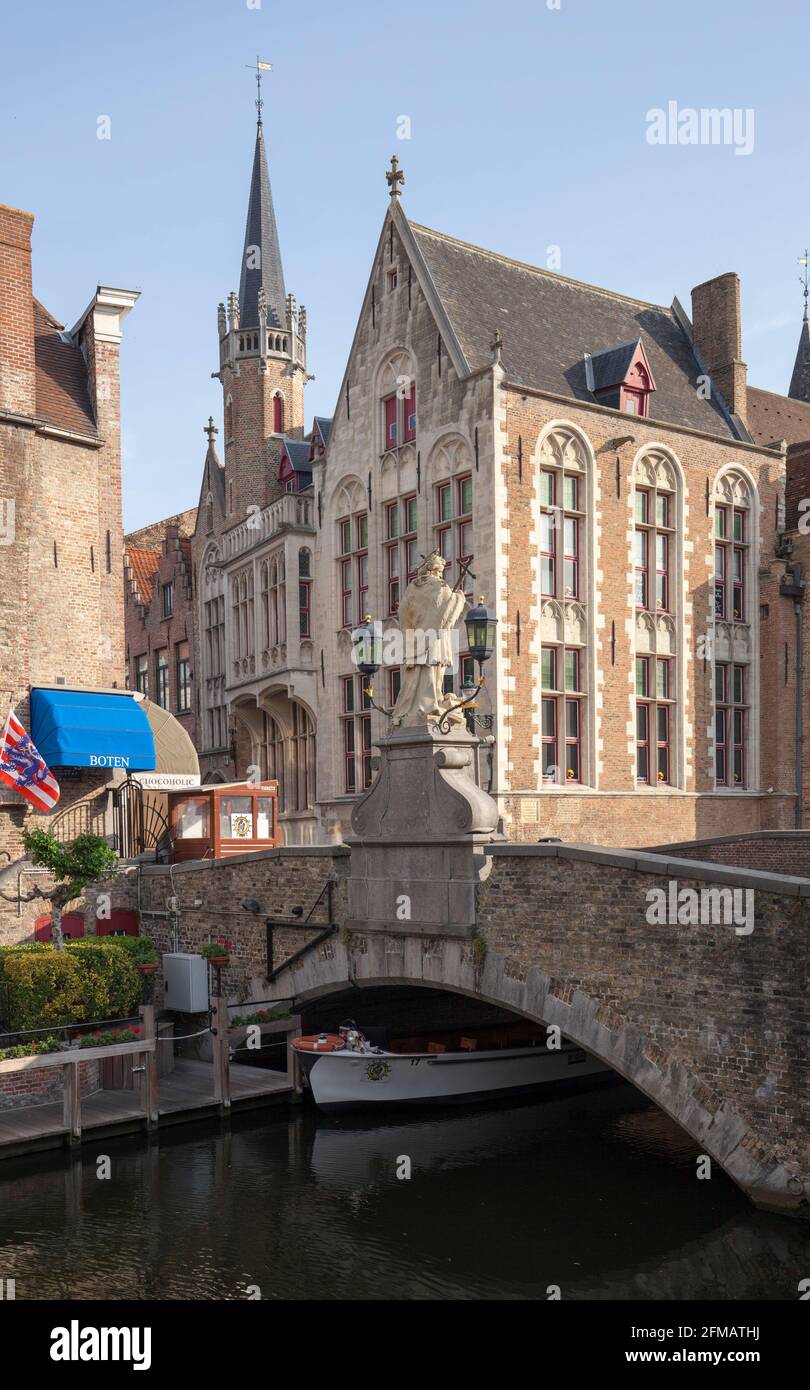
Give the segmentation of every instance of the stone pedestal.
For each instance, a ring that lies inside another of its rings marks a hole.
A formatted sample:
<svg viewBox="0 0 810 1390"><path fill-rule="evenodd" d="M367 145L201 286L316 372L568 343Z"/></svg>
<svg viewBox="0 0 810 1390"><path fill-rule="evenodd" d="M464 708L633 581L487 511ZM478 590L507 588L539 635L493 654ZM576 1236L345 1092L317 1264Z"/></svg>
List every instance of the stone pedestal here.
<svg viewBox="0 0 810 1390"><path fill-rule="evenodd" d="M472 775L475 739L462 728L443 735L427 727L400 727L379 741L380 763L378 778L353 811L349 889L349 930L468 937L475 923L475 889L486 866L485 846L502 837L498 831L498 809L492 798L477 786Z"/></svg>

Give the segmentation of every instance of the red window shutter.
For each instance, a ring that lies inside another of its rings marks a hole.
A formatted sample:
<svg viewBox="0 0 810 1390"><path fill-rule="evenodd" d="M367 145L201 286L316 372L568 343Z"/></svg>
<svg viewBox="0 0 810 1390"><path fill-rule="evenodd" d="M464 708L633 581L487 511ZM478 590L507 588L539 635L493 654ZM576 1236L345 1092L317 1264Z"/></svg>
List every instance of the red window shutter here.
<svg viewBox="0 0 810 1390"><path fill-rule="evenodd" d="M405 398L404 407L404 438L406 441L415 439L416 429L416 386L413 382L409 395Z"/></svg>
<svg viewBox="0 0 810 1390"><path fill-rule="evenodd" d="M96 936L102 936L118 934L130 936L139 936L139 930L138 917L134 911L120 909L113 911L109 919L96 918Z"/></svg>
<svg viewBox="0 0 810 1390"><path fill-rule="evenodd" d="M284 404L280 395L273 398L273 429L275 433L282 433L284 426Z"/></svg>
<svg viewBox="0 0 810 1390"><path fill-rule="evenodd" d="M394 447L397 443L397 399L395 394L385 399L384 404L385 438L385 448Z"/></svg>

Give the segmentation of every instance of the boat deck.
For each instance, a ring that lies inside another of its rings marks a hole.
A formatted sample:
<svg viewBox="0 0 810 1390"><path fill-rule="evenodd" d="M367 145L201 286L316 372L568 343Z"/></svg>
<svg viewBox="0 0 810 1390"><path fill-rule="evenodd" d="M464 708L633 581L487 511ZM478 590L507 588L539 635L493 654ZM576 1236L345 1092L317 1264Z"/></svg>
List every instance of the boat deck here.
<svg viewBox="0 0 810 1390"><path fill-rule="evenodd" d="M158 1125L219 1115L222 1109L214 1096L213 1066L209 1062L177 1058L171 1074L158 1079ZM69 1136L63 1117L63 1104L59 1102L17 1107L0 1111L0 1158L13 1156L18 1153L67 1145ZM137 1093L125 1090L98 1090L81 1097L82 1143L91 1132L95 1139L101 1131L116 1134L146 1129L146 1120ZM286 1074L244 1065L234 1065L230 1071L231 1109L240 1109L279 1102L292 1096L293 1088Z"/></svg>

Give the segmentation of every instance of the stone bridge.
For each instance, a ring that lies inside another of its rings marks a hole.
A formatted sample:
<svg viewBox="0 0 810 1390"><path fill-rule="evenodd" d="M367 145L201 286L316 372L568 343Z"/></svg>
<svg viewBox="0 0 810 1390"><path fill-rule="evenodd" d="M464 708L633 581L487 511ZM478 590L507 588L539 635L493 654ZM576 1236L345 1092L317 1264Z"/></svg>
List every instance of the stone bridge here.
<svg viewBox="0 0 810 1390"><path fill-rule="evenodd" d="M513 844L499 837L495 804L469 779L470 736L405 729L382 739L379 777L353 813L354 836L346 847L279 850L216 863L187 864L139 872L137 904L145 925L162 947L167 929L166 894L177 894L181 949L194 950L225 927L235 941L229 983L237 999L295 998L299 1007L347 990L394 985L457 992L552 1026L594 1054L656 1103L760 1206L793 1215L810 1216L810 1134L808 944L810 879L647 852L557 843ZM274 927L274 969L269 983L264 915L289 926ZM246 897L262 905L258 918L241 909ZM331 901L331 921L341 929L324 936Z"/></svg>
<svg viewBox="0 0 810 1390"><path fill-rule="evenodd" d="M391 920L388 928L351 919L343 929L279 972L270 991L278 998L295 997L298 1006L354 988L404 985L460 992L562 1030L563 1035L592 1052L656 1103L693 1137L700 1150L718 1163L758 1206L796 1215L810 1216L810 1092L808 1086L808 927L810 880L734 869L649 854L561 844L524 845L497 843L489 845L475 890L475 921L461 934ZM751 890L751 931L746 925L648 920L659 889L668 902L674 890Z"/></svg>

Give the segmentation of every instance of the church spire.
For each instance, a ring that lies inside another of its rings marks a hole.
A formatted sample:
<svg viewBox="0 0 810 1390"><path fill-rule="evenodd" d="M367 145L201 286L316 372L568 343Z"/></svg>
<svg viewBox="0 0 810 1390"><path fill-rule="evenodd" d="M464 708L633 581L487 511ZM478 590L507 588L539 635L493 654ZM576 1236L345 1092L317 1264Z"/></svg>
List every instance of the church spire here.
<svg viewBox="0 0 810 1390"><path fill-rule="evenodd" d="M792 376L788 393L788 397L810 403L810 325L808 321L808 298L810 294L810 253L806 249L803 257L799 258L799 263L803 270L799 282L803 284L804 302L803 322Z"/></svg>
<svg viewBox="0 0 810 1390"><path fill-rule="evenodd" d="M240 325L245 328L258 327L260 322L259 291L264 290L267 306L267 318L271 327L286 328L286 303L282 262L267 164L262 117L261 72L271 66L257 59L256 67L258 88L256 137L239 289Z"/></svg>

